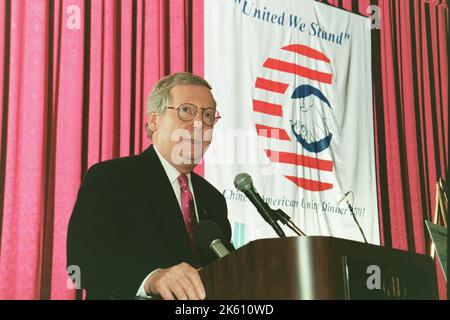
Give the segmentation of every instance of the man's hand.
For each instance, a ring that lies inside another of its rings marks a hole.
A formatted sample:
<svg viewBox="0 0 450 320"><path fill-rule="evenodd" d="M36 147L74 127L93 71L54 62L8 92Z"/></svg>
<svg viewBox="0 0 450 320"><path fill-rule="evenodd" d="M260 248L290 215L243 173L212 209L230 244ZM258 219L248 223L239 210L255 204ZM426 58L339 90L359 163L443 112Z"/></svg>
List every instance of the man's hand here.
<svg viewBox="0 0 450 320"><path fill-rule="evenodd" d="M181 300L200 300L205 299L206 296L204 287L198 272L195 268L186 263L182 263L172 267L158 270L148 278L144 286L146 293L150 295L160 295L165 300L172 300L176 299Z"/></svg>

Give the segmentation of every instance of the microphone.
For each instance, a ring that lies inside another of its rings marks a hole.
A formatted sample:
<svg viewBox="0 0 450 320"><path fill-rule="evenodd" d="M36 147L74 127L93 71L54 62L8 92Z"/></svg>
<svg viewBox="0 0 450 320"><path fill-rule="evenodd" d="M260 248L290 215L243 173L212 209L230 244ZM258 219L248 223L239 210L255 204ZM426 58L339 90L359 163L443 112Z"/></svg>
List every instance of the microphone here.
<svg viewBox="0 0 450 320"><path fill-rule="evenodd" d="M368 243L364 233L355 215L352 203L351 205L347 199L346 202L347 204L354 221L356 224L362 236L364 241L366 244ZM348 191L344 196L345 197L341 198L337 204L337 207L339 210L340 211L339 205L343 200L347 198L347 197L350 193L354 194L353 193L352 191Z"/></svg>
<svg viewBox="0 0 450 320"><path fill-rule="evenodd" d="M229 254L229 250L225 247L222 241L223 237L223 234L219 226L214 222L210 220L201 220L197 225L194 231L194 238L196 246L204 251L213 250L219 259Z"/></svg>
<svg viewBox="0 0 450 320"><path fill-rule="evenodd" d="M284 238L285 234L284 232L273 217L273 211L261 197L253 186L253 182L251 176L246 173L241 173L236 176L234 180L234 184L237 190L243 192L256 208L257 210L266 222L269 223L278 235L279 237Z"/></svg>
<svg viewBox="0 0 450 320"><path fill-rule="evenodd" d="M339 206L342 202L343 201L346 199L351 192L352 191L347 191L349 192L345 193L343 197L337 202L337 206Z"/></svg>

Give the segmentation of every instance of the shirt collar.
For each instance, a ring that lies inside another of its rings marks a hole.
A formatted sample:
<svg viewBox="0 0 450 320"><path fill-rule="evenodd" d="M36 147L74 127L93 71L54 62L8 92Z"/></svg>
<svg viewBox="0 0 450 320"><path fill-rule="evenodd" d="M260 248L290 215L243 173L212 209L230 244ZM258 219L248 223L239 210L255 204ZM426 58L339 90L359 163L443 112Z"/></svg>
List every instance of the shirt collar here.
<svg viewBox="0 0 450 320"><path fill-rule="evenodd" d="M172 165L160 154L155 145L153 145L155 151L162 165L171 184L175 183L180 175L181 175L179 171ZM190 183L190 173L187 173L188 180Z"/></svg>

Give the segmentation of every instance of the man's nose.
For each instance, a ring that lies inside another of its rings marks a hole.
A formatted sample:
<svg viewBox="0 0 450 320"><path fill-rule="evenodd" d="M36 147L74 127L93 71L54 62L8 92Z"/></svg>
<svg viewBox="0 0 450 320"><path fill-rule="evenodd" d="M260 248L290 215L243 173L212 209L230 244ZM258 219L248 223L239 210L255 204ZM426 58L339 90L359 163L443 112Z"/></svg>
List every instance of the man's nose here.
<svg viewBox="0 0 450 320"><path fill-rule="evenodd" d="M193 120L193 127L196 128L202 128L203 122L203 113L201 109L199 109Z"/></svg>
<svg viewBox="0 0 450 320"><path fill-rule="evenodd" d="M196 114L194 118L194 123L198 121L203 122L203 109L198 109Z"/></svg>
<svg viewBox="0 0 450 320"><path fill-rule="evenodd" d="M196 118L195 120L194 118L193 127L195 129L202 129L203 125L203 122L201 118L200 120Z"/></svg>

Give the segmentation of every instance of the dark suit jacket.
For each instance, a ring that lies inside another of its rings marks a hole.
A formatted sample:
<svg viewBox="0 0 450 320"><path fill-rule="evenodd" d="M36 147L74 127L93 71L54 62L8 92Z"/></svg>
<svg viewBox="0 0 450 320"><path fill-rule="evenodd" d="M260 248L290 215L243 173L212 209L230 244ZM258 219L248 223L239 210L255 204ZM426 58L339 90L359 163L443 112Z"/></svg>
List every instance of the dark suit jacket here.
<svg viewBox="0 0 450 320"><path fill-rule="evenodd" d="M102 162L91 167L85 176L79 191L76 203L69 223L67 243L67 265L78 265L81 270L81 285L87 292L87 299L134 299L137 291L145 277L156 268L165 268L185 261L195 267L203 266L213 261L216 257L210 252L193 252L184 224L181 211L172 187L161 163L152 145L139 155ZM227 216L226 202L222 194L204 179L193 172L191 176L197 208L200 220L207 219L215 221L223 231L225 245L232 249L230 242L231 229Z"/></svg>

